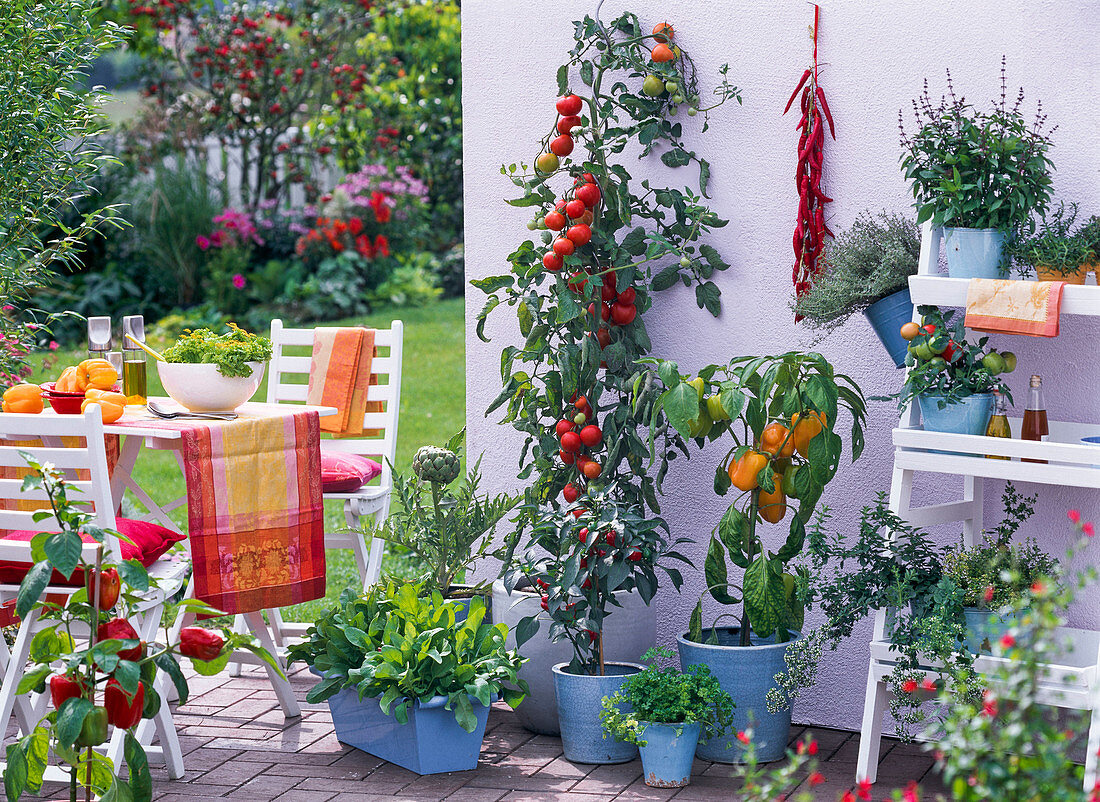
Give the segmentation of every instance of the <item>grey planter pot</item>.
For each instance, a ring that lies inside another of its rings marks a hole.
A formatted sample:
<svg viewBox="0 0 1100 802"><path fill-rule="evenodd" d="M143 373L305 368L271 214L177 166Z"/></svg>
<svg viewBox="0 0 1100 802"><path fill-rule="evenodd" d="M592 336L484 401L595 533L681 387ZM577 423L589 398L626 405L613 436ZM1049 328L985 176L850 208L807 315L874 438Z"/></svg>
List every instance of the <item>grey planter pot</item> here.
<svg viewBox="0 0 1100 802"><path fill-rule="evenodd" d="M789 708L774 715L767 710L766 695L774 686L773 676L786 669L784 658L787 648L792 641L776 644L773 638L755 638L756 646L738 647L739 627L717 628L718 645L688 641L683 634L677 639L681 666L706 665L735 703L733 722L727 731L715 735L698 747L696 754L700 759L722 763L744 763L743 750L735 735L739 731L752 727L757 759L762 763L783 758L787 745L792 714ZM801 633L791 633L797 638ZM703 634L709 637L709 629Z"/></svg>
<svg viewBox="0 0 1100 802"><path fill-rule="evenodd" d="M1000 265L1004 239L1004 232L994 229L981 229L944 227L943 232L949 277L958 278L981 278L994 279L1001 278Z"/></svg>
<svg viewBox="0 0 1100 802"><path fill-rule="evenodd" d="M552 667L564 757L570 762L588 764L611 764L628 762L638 757L638 748L635 744L622 742L611 737L606 737L600 721L600 714L603 698L614 695L629 676L645 670L642 665L631 663L605 663L605 675L572 674L565 671L568 663L564 662Z"/></svg>
<svg viewBox="0 0 1100 802"><path fill-rule="evenodd" d="M963 608L965 623L965 646L972 654L990 653L990 648L983 648L986 642L992 647L1008 630L1020 623L1021 613L1008 613L1003 616L996 611L986 610L975 608Z"/></svg>
<svg viewBox="0 0 1100 802"><path fill-rule="evenodd" d="M569 661L573 655L569 641L554 643L548 639L550 618L541 610L539 595L517 591L509 596L502 581L498 580L493 585L493 614L495 623L504 623L509 629L508 646L515 647L514 628L523 617L539 614L540 630L521 647L520 652L529 661L520 669L519 677L528 682L530 693L515 711L522 726L533 732L555 736L560 734L552 666ZM656 641L656 612L635 593L622 593L615 596L624 607L614 608L604 624L604 652L606 661L619 662L637 661Z"/></svg>

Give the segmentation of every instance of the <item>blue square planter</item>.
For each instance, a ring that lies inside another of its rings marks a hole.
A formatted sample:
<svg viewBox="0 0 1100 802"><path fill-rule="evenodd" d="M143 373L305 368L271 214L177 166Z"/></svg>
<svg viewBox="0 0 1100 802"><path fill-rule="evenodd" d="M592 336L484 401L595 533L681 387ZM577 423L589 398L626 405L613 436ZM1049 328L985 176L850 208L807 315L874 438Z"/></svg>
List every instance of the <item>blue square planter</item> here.
<svg viewBox="0 0 1100 802"><path fill-rule="evenodd" d="M383 714L376 698L365 698L361 702L353 689L342 689L328 701L338 740L421 775L476 769L490 709L471 697L478 726L469 734L459 726L452 711L445 709L446 697L439 696L426 703L416 703L410 708L408 724L401 725L392 715Z"/></svg>

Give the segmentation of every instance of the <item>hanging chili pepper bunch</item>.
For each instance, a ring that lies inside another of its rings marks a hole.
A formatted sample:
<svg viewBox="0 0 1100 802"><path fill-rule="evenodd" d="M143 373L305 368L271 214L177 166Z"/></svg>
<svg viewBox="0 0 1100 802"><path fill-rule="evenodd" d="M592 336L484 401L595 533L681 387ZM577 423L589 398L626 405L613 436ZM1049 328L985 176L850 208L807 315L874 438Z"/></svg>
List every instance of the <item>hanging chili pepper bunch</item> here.
<svg viewBox="0 0 1100 802"><path fill-rule="evenodd" d="M813 280L821 271L819 260L826 236L834 236L824 220L824 205L833 200L821 189L825 124L835 142L835 133L833 121L824 92L818 81L817 38L819 8L815 5L813 33L813 63L802 75L783 110L785 116L801 92L800 106L801 117L797 127L801 132L798 143L798 158L796 172L796 183L799 195L799 206L797 223L793 238L795 260L792 275L796 297L801 297L809 290Z"/></svg>

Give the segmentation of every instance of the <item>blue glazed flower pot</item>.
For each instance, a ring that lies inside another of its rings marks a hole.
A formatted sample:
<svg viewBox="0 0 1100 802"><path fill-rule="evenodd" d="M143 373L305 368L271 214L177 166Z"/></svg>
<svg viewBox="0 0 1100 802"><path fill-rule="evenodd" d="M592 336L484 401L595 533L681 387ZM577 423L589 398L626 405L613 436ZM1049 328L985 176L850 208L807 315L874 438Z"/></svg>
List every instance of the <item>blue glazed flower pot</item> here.
<svg viewBox="0 0 1100 802"><path fill-rule="evenodd" d="M733 721L729 729L699 744L696 754L700 759L727 764L744 762L744 752L735 736L737 732L752 728L757 759L761 762L777 761L784 756L787 745L792 714L789 708L774 714L767 710L766 695L775 685L773 678L778 673L786 670L785 653L792 641L777 644L774 637L752 639L756 645L745 647L738 646L740 627L715 628L718 644L698 643L687 640L684 634L678 638L679 657L683 668L696 664L706 665L722 687L732 698L735 705ZM704 630L704 639L709 638L711 630ZM791 632L792 638L798 638L800 633Z"/></svg>
<svg viewBox="0 0 1100 802"><path fill-rule="evenodd" d="M608 764L629 762L638 756L638 747L631 743L625 743L605 735L600 719L603 698L614 695L630 675L641 672L644 666L631 663L605 663L605 675L578 675L565 672L568 663L560 663L552 668L554 680L563 752L569 762L591 764Z"/></svg>
<svg viewBox="0 0 1100 802"><path fill-rule="evenodd" d="M951 228L946 226L943 230L949 277L957 278L1000 278L1002 274L1000 268L1004 237L1004 232L995 229Z"/></svg>
<svg viewBox="0 0 1100 802"><path fill-rule="evenodd" d="M354 689L342 689L328 701L338 740L421 775L476 769L490 709L471 697L477 725L471 734L459 727L453 711L444 709L447 697L439 696L426 703L415 703L410 710L408 724L401 724L391 715L386 715L381 709L376 698L359 699Z"/></svg>
<svg viewBox="0 0 1100 802"><path fill-rule="evenodd" d="M965 647L973 654L989 653L990 649L982 648L987 639L991 647L1010 629L1020 623L1020 613L1009 613L1002 615L995 611L972 608L963 608L965 623Z"/></svg>
<svg viewBox="0 0 1100 802"><path fill-rule="evenodd" d="M903 324L912 320L913 307L908 286L906 288L883 298L868 307L865 312L871 326L897 367L904 367L908 343L901 335L900 330Z"/></svg>
<svg viewBox="0 0 1100 802"><path fill-rule="evenodd" d="M683 724L671 724L644 722L644 727L639 734L639 739L647 741L645 746L639 746L645 784L652 787L671 788L687 786L690 782L692 767L702 725L698 722ZM678 735L678 727L683 729Z"/></svg>
<svg viewBox="0 0 1100 802"><path fill-rule="evenodd" d="M918 395L924 430L933 432L978 435L984 435L988 426L994 398L992 392L964 397L958 402L941 406L942 396L929 394Z"/></svg>

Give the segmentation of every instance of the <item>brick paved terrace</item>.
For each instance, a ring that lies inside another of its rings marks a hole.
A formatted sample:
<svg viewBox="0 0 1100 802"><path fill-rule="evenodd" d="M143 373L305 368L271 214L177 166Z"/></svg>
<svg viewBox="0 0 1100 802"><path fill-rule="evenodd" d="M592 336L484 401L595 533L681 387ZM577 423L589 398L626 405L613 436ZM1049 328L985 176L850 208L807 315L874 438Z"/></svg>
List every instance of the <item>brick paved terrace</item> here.
<svg viewBox="0 0 1100 802"><path fill-rule="evenodd" d="M683 789L651 789L643 784L640 761L610 766L574 765L562 758L560 739L526 732L507 707L498 704L491 713L477 770L422 777L336 741L327 705L308 705L302 700L316 679L302 667L291 676L304 713L302 719L285 720L265 676L247 671L243 676L190 677L192 698L175 716L185 755L186 778L170 782L163 768L153 767L154 799L158 802L195 802L201 798L257 802L375 802L383 799L476 801L567 800L571 802L600 802L604 800L736 800L738 787L729 766L696 761L691 785ZM913 780L921 781L922 791L942 791L930 757L917 746L886 740L874 800L884 799ZM815 799L834 801L853 784L858 734L814 727L808 729L819 742L820 769L827 781L814 788ZM796 725L791 732L792 741L808 730Z"/></svg>

